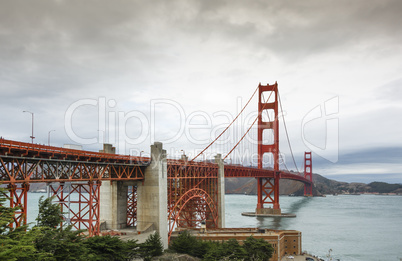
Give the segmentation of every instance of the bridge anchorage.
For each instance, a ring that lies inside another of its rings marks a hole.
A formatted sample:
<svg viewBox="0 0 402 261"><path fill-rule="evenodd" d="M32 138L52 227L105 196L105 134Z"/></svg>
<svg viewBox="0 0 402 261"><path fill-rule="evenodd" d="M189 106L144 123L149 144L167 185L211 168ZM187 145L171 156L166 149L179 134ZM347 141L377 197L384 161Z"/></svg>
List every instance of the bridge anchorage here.
<svg viewBox="0 0 402 261"><path fill-rule="evenodd" d="M161 143L157 142L151 146L151 158L117 155L111 144L104 144L104 149L100 152L83 151L0 139L0 183L7 185L10 206L20 206L20 211L15 214L14 222L10 226L19 226L27 223L27 200L30 183L47 183L49 196L55 196L57 202L62 205L64 211L70 213L65 220L78 229L87 229L89 236L100 234L101 229L120 229L128 227L135 227L139 233L154 230L159 231L165 248L174 229L200 227L202 223L208 228L225 228L225 178L240 177L252 177L257 179L258 187L258 198L256 210L252 215L271 216L285 216L281 211L279 201L279 179L291 179L305 183L305 195L312 196L312 163L311 152L305 152L303 175L279 169L279 129L278 112L280 101L277 82L273 85L259 85L253 95L259 90L258 115L254 122L258 121L258 168L229 164L224 164L223 160L234 150L248 132L223 159L219 153L215 157L215 162L194 161L200 154L190 161L184 155L181 160L168 159ZM263 168L263 155L271 152L274 162L274 169ZM274 137L272 144L262 144L264 130L271 130ZM263 122L262 113L272 109L275 118ZM263 92L269 92L269 97L273 96L273 101L263 99ZM204 151L223 134L222 132Z"/></svg>

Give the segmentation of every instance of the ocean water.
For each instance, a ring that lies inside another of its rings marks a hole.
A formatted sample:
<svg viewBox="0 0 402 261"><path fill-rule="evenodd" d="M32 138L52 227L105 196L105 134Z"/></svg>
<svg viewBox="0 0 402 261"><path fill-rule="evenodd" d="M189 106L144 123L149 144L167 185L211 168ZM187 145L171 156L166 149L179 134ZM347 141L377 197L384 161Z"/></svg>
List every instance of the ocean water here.
<svg viewBox="0 0 402 261"><path fill-rule="evenodd" d="M298 230L302 232L302 250L327 259L328 250L332 249L331 255L334 259L357 261L400 261L402 257L402 196L358 195L360 196L345 195L309 198L281 196L280 201L282 212L296 214L297 218L266 218L246 217L241 215L242 212L251 212L255 210L257 200L257 196L239 195L225 195L226 227L259 227L264 228ZM34 222L38 212L38 199L46 193L28 193L28 222Z"/></svg>
<svg viewBox="0 0 402 261"><path fill-rule="evenodd" d="M280 201L282 212L296 214L297 218L261 218L241 216L241 212L254 212L257 201L257 196L235 195L226 195L226 227L258 227L278 229L298 230L302 232L302 249L327 260L326 256L331 248L333 260L365 260L400 261L402 257L402 196L355 195L345 195L309 198L281 196Z"/></svg>

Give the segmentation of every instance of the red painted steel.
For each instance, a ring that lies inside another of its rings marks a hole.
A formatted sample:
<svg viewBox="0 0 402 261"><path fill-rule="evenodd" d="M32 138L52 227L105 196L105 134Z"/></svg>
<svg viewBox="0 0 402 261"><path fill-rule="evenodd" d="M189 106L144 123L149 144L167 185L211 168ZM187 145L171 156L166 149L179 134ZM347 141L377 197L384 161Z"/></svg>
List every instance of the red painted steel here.
<svg viewBox="0 0 402 261"><path fill-rule="evenodd" d="M58 202L73 215L70 221L77 229L83 228L88 229L90 236L99 234L99 190L102 180L144 180L144 169L150 164L150 158L76 150L8 140L0 138L0 182L9 184L10 196L10 206L21 206L21 212L16 213L15 220L16 227L26 223L26 201L29 184L34 182L59 183L57 188L50 187L52 194L56 195ZM208 228L218 227L218 165L211 163L167 159L168 188L168 205L169 239L174 227L198 227L204 220ZM258 200L257 209L263 209L265 204L272 204L274 209L280 209L279 200L279 178L298 180L306 184L307 192L312 188L312 177L305 173L303 176L296 173L279 170L279 134L278 111L278 84L273 85L259 85L258 122L258 168L229 165L224 166L225 177L255 177L258 181ZM127 214L127 226L136 226L136 194L134 190L128 195ZM274 169L263 169L263 157L264 153L271 153L274 160ZM272 144L263 144L263 130L273 130L274 140ZM262 113L266 110L273 110L275 117L267 122L262 120ZM262 96L264 92L270 92L274 97L274 102L263 101ZM75 193L79 199L71 201L71 193ZM74 182L67 192L65 188L66 183ZM77 211L70 208L70 204L78 204Z"/></svg>
<svg viewBox="0 0 402 261"><path fill-rule="evenodd" d="M312 170L312 156L311 152L305 152L304 157L304 177L305 179L310 181L310 183L305 183L304 186L304 195L307 196L313 196L312 187L313 189Z"/></svg>
<svg viewBox="0 0 402 261"><path fill-rule="evenodd" d="M9 193L5 192L3 195L9 199L11 209L15 207L19 208L14 212L13 222L8 225L13 228L15 224L16 227L27 224L27 193L29 190L29 184L27 183L22 183L20 184L8 184L7 188L8 192Z"/></svg>
<svg viewBox="0 0 402 261"><path fill-rule="evenodd" d="M60 204L62 212L67 211L68 215L63 218L76 229L86 229L90 236L99 235L100 231L100 219L99 210L100 198L99 198L101 182L99 181L93 182L91 181L86 183L76 183L66 184L63 182L56 187L50 186L50 193L56 197L56 202Z"/></svg>
<svg viewBox="0 0 402 261"><path fill-rule="evenodd" d="M175 227L196 227L200 225L202 221L206 221L206 226L212 228L217 227L218 213L218 195L217 190L218 168L217 164L179 161L175 161L169 160L167 168L168 176L168 212L169 234L169 238Z"/></svg>
<svg viewBox="0 0 402 261"><path fill-rule="evenodd" d="M137 225L137 186L129 186L128 190L127 201L127 226L130 227L136 227Z"/></svg>
<svg viewBox="0 0 402 261"><path fill-rule="evenodd" d="M263 158L264 154L268 153L272 154L274 165L273 174L268 177L258 177L258 188L257 197L258 195L257 211L264 208L264 204L272 204L274 209L280 209L279 198L279 180L281 176L279 169L279 133L278 110L278 85L276 83L272 85L263 85L259 84L258 120L258 168L263 170ZM264 130L272 130L273 132L274 139L272 144L263 144L264 136L263 134ZM263 121L262 116L263 112L267 110L272 110L274 113L274 119L269 119L269 121ZM263 95L264 93L268 93L268 100L264 102ZM273 102L268 101L273 94ZM265 186L270 183L269 187Z"/></svg>
<svg viewBox="0 0 402 261"><path fill-rule="evenodd" d="M3 138L0 138L0 155L10 156L29 157L36 157L52 159L75 160L79 161L100 162L105 162L138 164L145 165L150 162L150 158L125 155L111 154L107 153L95 152L63 148L29 143L7 140Z"/></svg>
<svg viewBox="0 0 402 261"><path fill-rule="evenodd" d="M146 165L118 163L91 162L68 160L56 160L45 158L32 158L0 155L0 182L7 184L21 183L50 182L92 181L93 180L142 180L144 177L143 172Z"/></svg>

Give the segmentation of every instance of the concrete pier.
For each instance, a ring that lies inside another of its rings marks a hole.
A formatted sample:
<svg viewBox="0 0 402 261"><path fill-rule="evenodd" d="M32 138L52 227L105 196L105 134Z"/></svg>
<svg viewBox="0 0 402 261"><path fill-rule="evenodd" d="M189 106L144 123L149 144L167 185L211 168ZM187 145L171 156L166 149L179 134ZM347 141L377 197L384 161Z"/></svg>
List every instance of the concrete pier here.
<svg viewBox="0 0 402 261"><path fill-rule="evenodd" d="M118 181L103 181L100 190L100 196L101 200L100 209L100 217L101 221L106 221L106 229L111 229L113 230L125 228L127 225L127 202L128 186L129 186L128 182Z"/></svg>
<svg viewBox="0 0 402 261"><path fill-rule="evenodd" d="M125 228L127 223L127 202L128 184L123 181L103 181L100 188L100 197L101 201L100 208L100 218L101 222L106 220L106 229L118 229ZM104 144L103 149L99 152L115 154L115 148L110 144Z"/></svg>
<svg viewBox="0 0 402 261"><path fill-rule="evenodd" d="M166 151L162 149L162 143L156 142L151 147L151 164L146 169L144 174L145 178L144 182L139 182L137 190L137 230L141 232L147 232L145 231L155 230L160 234L164 248L168 248L167 198L167 170Z"/></svg>
<svg viewBox="0 0 402 261"><path fill-rule="evenodd" d="M218 222L218 227L220 228L224 228L225 226L225 186L224 167L224 163L221 157L221 154L217 154L215 157L215 162L218 166L219 167L218 172L218 217L219 215Z"/></svg>
<svg viewBox="0 0 402 261"><path fill-rule="evenodd" d="M105 221L106 229L117 230L127 227L127 204L128 186L137 186L137 232L144 233L152 231L157 231L160 235L165 248L168 248L168 234L167 211L167 170L166 151L162 149L162 143L156 142L151 147L151 164L146 169L144 175L145 181L104 181L101 186L100 191L101 204L100 207L100 217L101 221ZM102 152L109 153L114 153L114 148L109 144L105 144Z"/></svg>

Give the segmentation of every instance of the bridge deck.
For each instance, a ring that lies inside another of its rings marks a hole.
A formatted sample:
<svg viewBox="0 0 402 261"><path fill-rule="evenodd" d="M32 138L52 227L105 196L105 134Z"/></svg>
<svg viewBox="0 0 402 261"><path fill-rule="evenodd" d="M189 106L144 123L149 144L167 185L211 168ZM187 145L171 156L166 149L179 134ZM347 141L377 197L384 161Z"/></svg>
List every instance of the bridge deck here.
<svg viewBox="0 0 402 261"><path fill-rule="evenodd" d="M150 163L150 157L142 157L87 151L64 148L0 139L0 181L4 183L39 182L87 181L94 180L139 180L144 178L143 174L145 169ZM171 167L188 169L182 178L189 177L196 175L200 177L204 174L206 178L216 178L215 174L212 177L207 169L218 169L217 164L206 162L185 162L181 160L168 159L167 164ZM239 165L224 165L225 178L236 177L274 178L275 173L273 169L261 169L250 167L246 167ZM306 184L312 183L301 175L284 171L280 171L280 177L284 179L298 180Z"/></svg>

